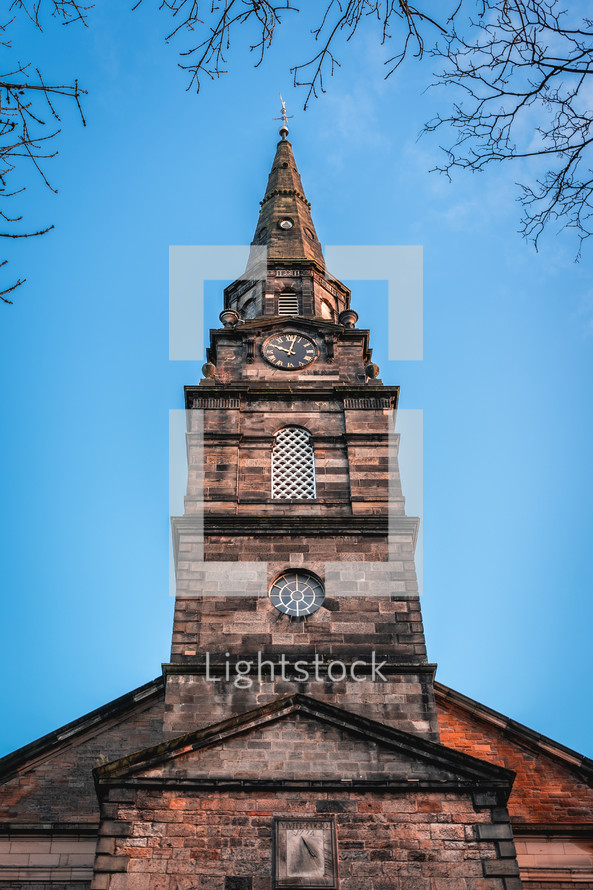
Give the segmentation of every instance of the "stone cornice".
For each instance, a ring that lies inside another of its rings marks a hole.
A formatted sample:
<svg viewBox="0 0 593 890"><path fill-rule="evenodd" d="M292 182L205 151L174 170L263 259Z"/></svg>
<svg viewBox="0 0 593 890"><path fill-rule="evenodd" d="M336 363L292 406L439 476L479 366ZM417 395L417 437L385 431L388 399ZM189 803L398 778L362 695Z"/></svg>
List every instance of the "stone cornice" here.
<svg viewBox="0 0 593 890"><path fill-rule="evenodd" d="M267 193L265 197L260 201L260 205L262 206L275 196L280 195L294 196L298 198L309 208L311 207L311 203L306 198L303 194L296 189L292 188L276 188Z"/></svg>
<svg viewBox="0 0 593 890"><path fill-rule="evenodd" d="M593 838L593 824L589 822L526 823L513 822L513 832L515 836L546 836L562 838L566 837L575 838L573 837Z"/></svg>
<svg viewBox="0 0 593 890"><path fill-rule="evenodd" d="M34 823L20 822L0 822L0 835L34 835L54 837L93 837L97 835L100 823L96 822L38 822Z"/></svg>
<svg viewBox="0 0 593 890"><path fill-rule="evenodd" d="M188 675L200 677L208 675L217 677L217 671L225 671L227 660L221 659L218 663L213 656L207 668L205 662L190 661L169 663L162 664L163 677L165 681L168 675ZM435 674L437 665L433 663L421 663L409 661L395 661L383 664L383 654L381 658L382 663L381 672L388 676L398 676L402 674L426 674L432 678ZM309 653L305 652L294 653L295 659L306 668L314 667L315 663ZM359 661L359 655L355 656L350 660L341 654L338 660L348 668L356 661ZM365 676L365 669L359 666L357 670L361 676ZM303 680L287 678L298 685ZM275 653L271 652L268 658L272 659L275 657ZM366 674L371 673L371 668L367 666ZM323 664L332 660L329 656Z"/></svg>
<svg viewBox="0 0 593 890"><path fill-rule="evenodd" d="M267 400L274 400L286 398L318 401L323 400L347 400L390 399L392 409L397 409L400 386L389 386L373 384L342 384L326 385L318 379L305 384L301 380L297 383L261 382L235 382L225 385L203 381L199 384L184 386L186 409L193 409L194 398L201 401L220 399L242 399L246 401ZM345 410L367 410L355 408L345 407ZM382 407L374 410L386 410Z"/></svg>
<svg viewBox="0 0 593 890"><path fill-rule="evenodd" d="M210 339L224 337L239 340L246 334L256 335L264 331L276 328L281 328L287 331L291 328L298 328L313 329L323 332L331 332L339 335L344 339L363 340L367 342L370 336L370 330L361 328L346 328L342 325L327 320L319 316L261 316L257 318L240 322L236 326L227 328L210 328Z"/></svg>
<svg viewBox="0 0 593 890"><path fill-rule="evenodd" d="M183 535L203 537L203 535L246 536L296 536L308 537L325 535L330 536L409 536L415 549L416 545L420 521L418 517L401 516L397 517L379 516L309 516L287 515L281 516L245 514L227 514L211 515L198 513L171 518L174 564L178 565L180 541Z"/></svg>
<svg viewBox="0 0 593 890"><path fill-rule="evenodd" d="M410 535L415 542L420 519L416 517L400 516L399 517L354 515L350 516L262 515L254 516L250 514L225 514L213 515L207 513L203 515L186 515L171 518L174 539L177 544L180 534L196 534L203 528L205 534L238 535L327 535L331 536L356 535Z"/></svg>
<svg viewBox="0 0 593 890"><path fill-rule="evenodd" d="M502 804L508 799L512 780L468 779L438 781L402 780L330 780L298 779L294 780L264 779L246 779L229 777L213 778L195 778L167 777L151 778L147 777L133 778L124 777L111 779L103 778L96 782L97 790L101 796L103 787L119 787L161 790L172 789L232 791L280 791L345 792L355 791L381 793L409 793L412 787L415 792L481 792L490 791L500 794Z"/></svg>

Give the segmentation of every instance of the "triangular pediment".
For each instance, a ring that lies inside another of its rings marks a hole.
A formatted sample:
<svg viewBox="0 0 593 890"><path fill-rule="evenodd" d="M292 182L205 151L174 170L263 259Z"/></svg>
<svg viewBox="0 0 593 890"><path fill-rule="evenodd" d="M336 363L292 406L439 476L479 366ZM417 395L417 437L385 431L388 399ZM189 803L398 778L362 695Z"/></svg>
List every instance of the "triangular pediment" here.
<svg viewBox="0 0 593 890"><path fill-rule="evenodd" d="M345 335L351 340L354 336L366 346L369 334L368 329L356 329L353 334L344 329L343 325L318 316L282 316L263 316L243 321L232 329L219 328L211 330L211 348L217 338L223 337L227 340L232 338L239 339L248 334L254 334L262 332L272 333L276 330L284 331L288 328L304 332L316 331L321 334Z"/></svg>
<svg viewBox="0 0 593 890"><path fill-rule="evenodd" d="M342 325L317 316L304 317L300 316L269 316L246 321L236 328L237 332L241 333L252 330L272 331L276 329L284 329L289 325L293 327L297 330L307 331L313 328L321 332L334 333L340 333L344 330ZM366 333L362 329L356 332L360 335Z"/></svg>
<svg viewBox="0 0 593 890"><path fill-rule="evenodd" d="M95 773L98 784L142 781L149 784L242 782L257 783L367 785L434 787L466 787L484 783L510 789L513 773L404 732L392 728L304 695L293 695L217 724L185 735L98 768Z"/></svg>

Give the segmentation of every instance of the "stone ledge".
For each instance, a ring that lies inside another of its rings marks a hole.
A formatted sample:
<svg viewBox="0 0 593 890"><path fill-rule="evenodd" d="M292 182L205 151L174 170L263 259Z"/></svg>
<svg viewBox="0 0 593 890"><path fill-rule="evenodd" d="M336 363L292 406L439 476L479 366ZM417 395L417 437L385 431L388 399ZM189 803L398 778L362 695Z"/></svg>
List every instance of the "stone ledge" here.
<svg viewBox="0 0 593 890"><path fill-rule="evenodd" d="M387 675L396 676L400 674L425 674L433 677L437 667L435 663L399 662L386 663L380 670ZM196 662L195 657L187 656L195 659L185 662L163 663L162 668L164 679L169 675L194 675L198 677L205 676L207 670L205 662ZM215 672L217 668L223 669L228 661L221 656L219 663L213 660L209 663L209 673ZM307 661L307 656L298 659L295 652L295 659L305 663L305 667L312 667L315 663L313 659ZM348 669L353 662L359 660L356 655L351 662L340 659ZM267 657L274 658L274 652ZM359 673L364 674L363 669Z"/></svg>
<svg viewBox="0 0 593 890"><path fill-rule="evenodd" d="M9 822L0 822L0 834L29 835L40 835L63 836L69 837L73 835L78 835L86 837L92 836L96 836L99 826L99 822L85 823L45 822L41 823ZM159 685L162 691L162 683L158 677Z"/></svg>
<svg viewBox="0 0 593 890"><path fill-rule="evenodd" d="M519 875L519 868L515 859L504 859L502 860L484 860L482 864L485 877L504 876L514 877Z"/></svg>
<svg viewBox="0 0 593 890"><path fill-rule="evenodd" d="M329 516L325 515L307 516L300 515L280 516L267 515L255 517L237 514L206 514L203 520L196 514L170 517L174 535L177 540L182 533L203 532L207 534L227 534L257 536L264 534L283 535L329 535L333 536L364 535L387 536L410 535L415 542L420 519L416 517L403 516L391 517L384 515Z"/></svg>

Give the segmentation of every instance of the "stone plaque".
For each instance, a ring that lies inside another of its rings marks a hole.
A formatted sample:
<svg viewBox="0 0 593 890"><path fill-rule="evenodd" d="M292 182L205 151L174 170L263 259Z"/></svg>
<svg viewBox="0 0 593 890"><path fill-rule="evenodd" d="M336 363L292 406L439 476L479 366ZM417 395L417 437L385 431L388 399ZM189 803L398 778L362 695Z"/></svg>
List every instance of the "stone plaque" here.
<svg viewBox="0 0 593 890"><path fill-rule="evenodd" d="M277 818L275 822L274 841L274 881L277 888L291 887L300 888L337 888L337 865L335 827L333 819L299 819Z"/></svg>

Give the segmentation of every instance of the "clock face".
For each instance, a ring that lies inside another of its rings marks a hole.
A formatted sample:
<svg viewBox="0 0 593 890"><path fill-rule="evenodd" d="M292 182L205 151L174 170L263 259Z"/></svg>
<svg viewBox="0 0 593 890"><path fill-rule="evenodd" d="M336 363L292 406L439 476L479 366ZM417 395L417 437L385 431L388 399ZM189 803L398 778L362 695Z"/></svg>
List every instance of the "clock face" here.
<svg viewBox="0 0 593 890"><path fill-rule="evenodd" d="M308 365L317 357L318 351L314 342L306 336L295 333L286 333L272 336L265 341L262 348L263 355L267 362L273 366L285 370L298 370Z"/></svg>
<svg viewBox="0 0 593 890"><path fill-rule="evenodd" d="M337 884L336 852L334 825L332 820L278 819L276 823L274 869L276 887L325 888L335 888Z"/></svg>
<svg viewBox="0 0 593 890"><path fill-rule="evenodd" d="M269 596L273 605L281 612L292 616L301 617L309 615L316 611L322 605L325 596L322 584L316 577L306 571L287 571L277 578L270 590Z"/></svg>

